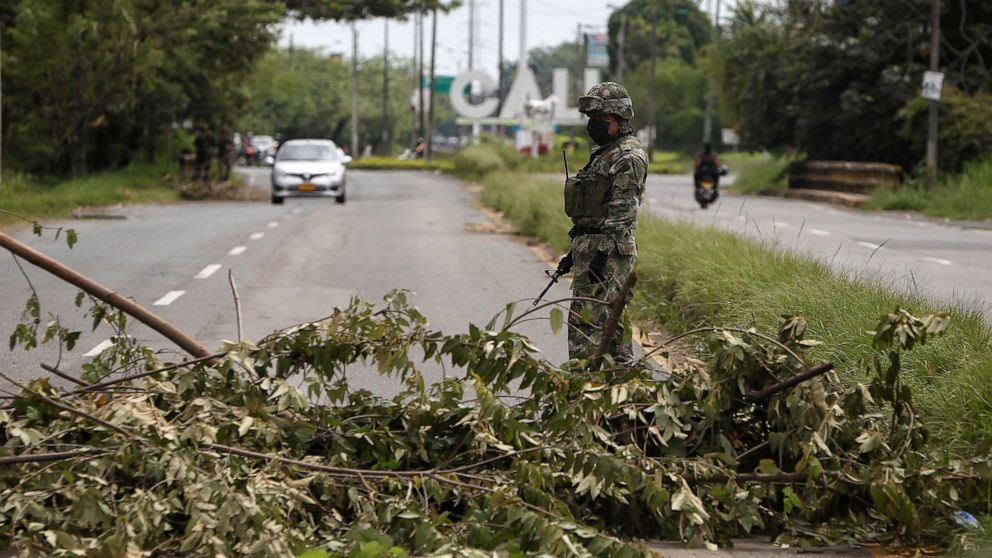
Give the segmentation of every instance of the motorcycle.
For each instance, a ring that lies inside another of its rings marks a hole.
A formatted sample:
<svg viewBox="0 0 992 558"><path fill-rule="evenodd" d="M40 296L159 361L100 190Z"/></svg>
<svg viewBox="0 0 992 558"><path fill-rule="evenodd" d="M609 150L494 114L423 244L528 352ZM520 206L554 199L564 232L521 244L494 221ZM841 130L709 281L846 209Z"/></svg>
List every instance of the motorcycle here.
<svg viewBox="0 0 992 558"><path fill-rule="evenodd" d="M709 205L715 202L719 196L719 178L728 174L728 170L726 165L717 166L711 162L707 161L703 161L697 168L694 174L694 197L696 201L702 209L706 209Z"/></svg>

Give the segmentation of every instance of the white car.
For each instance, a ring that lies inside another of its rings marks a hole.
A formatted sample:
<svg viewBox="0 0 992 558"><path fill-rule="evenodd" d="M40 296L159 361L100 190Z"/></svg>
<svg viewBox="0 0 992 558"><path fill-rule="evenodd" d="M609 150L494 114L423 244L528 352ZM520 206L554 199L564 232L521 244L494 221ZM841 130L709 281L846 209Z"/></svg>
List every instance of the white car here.
<svg viewBox="0 0 992 558"><path fill-rule="evenodd" d="M275 158L271 176L272 189L271 200L273 204L280 204L288 197L334 197L338 203L346 203L346 172L345 165L350 162L351 158L343 154L333 141L319 139L289 140L282 144Z"/></svg>

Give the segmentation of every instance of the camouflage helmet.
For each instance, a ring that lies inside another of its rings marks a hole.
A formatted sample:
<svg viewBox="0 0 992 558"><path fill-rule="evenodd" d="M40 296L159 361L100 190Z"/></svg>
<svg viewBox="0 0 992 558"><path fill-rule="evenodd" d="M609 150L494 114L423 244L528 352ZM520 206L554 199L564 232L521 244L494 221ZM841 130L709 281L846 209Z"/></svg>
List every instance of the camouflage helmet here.
<svg viewBox="0 0 992 558"><path fill-rule="evenodd" d="M628 121L633 117L634 113L631 100L628 92L624 86L615 82L603 82L591 87L585 96L580 96L578 106L580 112L587 115L595 113L606 113L613 114L622 119Z"/></svg>

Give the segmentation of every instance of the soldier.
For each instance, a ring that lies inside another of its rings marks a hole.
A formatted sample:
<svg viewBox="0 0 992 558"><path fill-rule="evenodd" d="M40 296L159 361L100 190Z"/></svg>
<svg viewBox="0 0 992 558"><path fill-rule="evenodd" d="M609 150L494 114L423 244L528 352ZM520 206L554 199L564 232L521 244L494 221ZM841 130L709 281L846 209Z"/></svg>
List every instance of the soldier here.
<svg viewBox="0 0 992 558"><path fill-rule="evenodd" d="M593 148L588 163L573 177L567 180L564 193L566 214L572 219L574 225L569 232L572 248L559 265L566 273L574 264L573 297L592 298L611 304L620 296L623 285L633 271L637 252L634 234L637 212L644 192L648 161L647 154L629 125L633 114L632 102L626 89L615 81L596 84L579 101L579 111L589 117L587 131L597 146ZM606 305L582 300L573 300L569 315L568 345L570 358L591 358L597 355L610 308ZM611 342L605 351L617 362L633 361L632 343L624 343L622 322L618 320Z"/></svg>

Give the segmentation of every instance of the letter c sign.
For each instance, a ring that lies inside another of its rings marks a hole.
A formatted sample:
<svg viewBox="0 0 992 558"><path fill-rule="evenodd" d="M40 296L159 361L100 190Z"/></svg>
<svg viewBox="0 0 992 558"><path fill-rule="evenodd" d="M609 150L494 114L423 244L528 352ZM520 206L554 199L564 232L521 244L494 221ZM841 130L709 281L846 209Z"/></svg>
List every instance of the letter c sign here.
<svg viewBox="0 0 992 558"><path fill-rule="evenodd" d="M466 118L482 119L490 115L498 108L499 98L489 97L477 104L471 104L464 94L464 89L474 81L479 81L484 90L491 90L496 88L497 84L491 77L481 70L471 70L455 77L451 84L449 94L453 109L458 114Z"/></svg>

